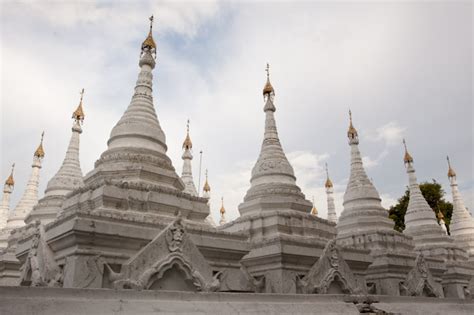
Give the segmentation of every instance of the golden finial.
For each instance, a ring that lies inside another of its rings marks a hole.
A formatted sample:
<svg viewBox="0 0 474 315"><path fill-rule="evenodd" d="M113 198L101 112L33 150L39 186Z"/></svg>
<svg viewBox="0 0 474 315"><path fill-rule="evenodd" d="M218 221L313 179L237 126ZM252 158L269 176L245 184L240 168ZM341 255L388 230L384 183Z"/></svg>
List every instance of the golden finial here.
<svg viewBox="0 0 474 315"><path fill-rule="evenodd" d="M263 95L270 94L274 94L274 90L273 87L270 82L269 77L269 69L270 67L268 62L265 70L267 74L267 81L264 87L263 91Z"/></svg>
<svg viewBox="0 0 474 315"><path fill-rule="evenodd" d="M359 135L358 134L356 130L353 125L352 118L352 113L350 109L349 112L350 123L349 127L348 132L347 134L350 139L354 139L355 138Z"/></svg>
<svg viewBox="0 0 474 315"><path fill-rule="evenodd" d="M221 204L220 213L222 217L224 215L226 211L224 207L224 199L225 198L221 197Z"/></svg>
<svg viewBox="0 0 474 315"><path fill-rule="evenodd" d="M204 192L210 192L211 189L209 184L208 181L208 171L206 168L205 173L205 183L203 189Z"/></svg>
<svg viewBox="0 0 474 315"><path fill-rule="evenodd" d="M449 166L448 173L448 178L451 178L456 177L456 173L455 172L452 168L450 162L449 156L447 156L448 168Z"/></svg>
<svg viewBox="0 0 474 315"><path fill-rule="evenodd" d="M34 154L35 157L42 158L45 156L45 151L44 153L43 145L44 131L43 131L41 136L41 140L39 145Z"/></svg>
<svg viewBox="0 0 474 315"><path fill-rule="evenodd" d="M150 22L150 27L148 35L144 42L142 44L142 50L146 48L152 49L156 49L156 45L153 39L152 34L152 28L154 19L153 15L149 18Z"/></svg>
<svg viewBox="0 0 474 315"><path fill-rule="evenodd" d="M80 93L80 102L77 108L74 112L72 116L72 118L76 120L77 121L83 121L85 117L82 104L84 92L84 88L83 88Z"/></svg>
<svg viewBox="0 0 474 315"><path fill-rule="evenodd" d="M15 163L13 163L11 168L11 172L5 183L5 185L10 186L14 186L14 180L13 175L14 171Z"/></svg>
<svg viewBox="0 0 474 315"><path fill-rule="evenodd" d="M325 187L328 188L332 188L333 186L333 184L329 177L328 168L327 162L326 164L325 162L325 167L326 171L327 179L325 183Z"/></svg>
<svg viewBox="0 0 474 315"><path fill-rule="evenodd" d="M187 123L187 134L185 139L183 143L183 149L188 150L192 148L192 142L190 138L189 131L189 127L190 121L188 118Z"/></svg>
<svg viewBox="0 0 474 315"><path fill-rule="evenodd" d="M408 152L406 142L404 138L403 140L404 147L405 149L404 162L405 164L412 163L413 163L413 159L412 157Z"/></svg>
<svg viewBox="0 0 474 315"><path fill-rule="evenodd" d="M439 221L444 220L444 216L442 212L440 211L442 210L438 211L437 216L437 217Z"/></svg>
<svg viewBox="0 0 474 315"><path fill-rule="evenodd" d="M313 198L313 207L311 211L311 214L316 216L318 215L318 211L316 207L315 208L315 204L314 195Z"/></svg>

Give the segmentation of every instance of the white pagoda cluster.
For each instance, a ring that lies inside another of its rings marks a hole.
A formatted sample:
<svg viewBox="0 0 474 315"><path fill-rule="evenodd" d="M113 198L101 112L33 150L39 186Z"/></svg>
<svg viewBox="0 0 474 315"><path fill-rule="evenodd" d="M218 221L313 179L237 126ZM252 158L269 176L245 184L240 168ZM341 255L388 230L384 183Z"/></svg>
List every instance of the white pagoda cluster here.
<svg viewBox="0 0 474 315"><path fill-rule="evenodd" d="M112 130L105 150L96 161L92 170L83 177L79 157L79 142L84 117L82 92L79 105L73 115L72 135L63 162L58 171L49 181L43 197L38 200L39 175L44 154L43 138L33 157L32 172L21 199L14 209L10 211L10 198L14 187L13 166L5 183L0 209L0 285L43 286L66 288L97 288L123 290L164 290L214 292L300 294L326 294L448 297L462 299L471 298L474 287L474 221L464 205L458 187L454 170L449 166L448 176L451 183L454 208L448 234L443 218L439 217L441 224L421 193L415 174L413 159L406 149L404 161L408 172L410 198L403 233L394 230L394 223L382 205L380 195L365 171L359 147L358 133L353 124L351 112L347 135L350 148L350 175L344 196L343 211L338 219L334 199L334 186L326 164L327 218L321 218L314 204L310 202L297 184L297 179L279 138L276 121L275 89L270 82L269 64L263 92L263 111L265 117L261 150L251 173L250 186L238 208L240 217L229 221L222 196L217 225L211 214L211 190L206 169L202 194L196 187L192 172L193 150L188 121L186 136L182 146L182 174L178 175L168 154L165 134L159 122L153 99L153 71L156 66L157 47L153 38L151 17L149 33L141 47L138 76L130 103Z"/></svg>

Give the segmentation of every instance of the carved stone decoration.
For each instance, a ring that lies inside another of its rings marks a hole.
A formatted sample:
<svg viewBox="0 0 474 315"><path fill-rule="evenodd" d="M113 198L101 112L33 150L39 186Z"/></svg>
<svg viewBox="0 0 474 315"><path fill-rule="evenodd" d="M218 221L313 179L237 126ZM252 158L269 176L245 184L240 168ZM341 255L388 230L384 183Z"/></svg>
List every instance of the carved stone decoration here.
<svg viewBox="0 0 474 315"><path fill-rule="evenodd" d="M249 291L252 291L256 293L263 293L265 290L265 276L262 276L258 278L253 277L248 270L246 266L242 265L241 268L242 273L244 276L247 282L247 287Z"/></svg>
<svg viewBox="0 0 474 315"><path fill-rule="evenodd" d="M192 286L192 291L218 291L220 287L220 278L223 272L218 272L213 275L211 268L205 259L186 232L181 217L179 217L160 233L134 256L123 265L120 273L115 273L108 264L104 264L108 270L115 289L134 289L138 290L147 289L153 289L160 286L160 282L164 282L168 271L177 273L188 286Z"/></svg>
<svg viewBox="0 0 474 315"><path fill-rule="evenodd" d="M441 286L435 282L428 268L423 254L419 253L415 261L415 265L413 269L408 273L406 280L400 283L400 295L411 296L445 297L444 296Z"/></svg>
<svg viewBox="0 0 474 315"><path fill-rule="evenodd" d="M54 258L54 254L46 242L45 234L43 224L42 226L37 220L34 224L37 226L37 230L33 237L29 253L27 258L24 264L21 268L20 284L23 286L37 286L62 287L62 280L63 276L61 268L57 264Z"/></svg>
<svg viewBox="0 0 474 315"><path fill-rule="evenodd" d="M176 220L170 227L167 231L165 235L168 246L168 248L171 252L180 251L181 251L182 241L183 243L184 228L182 224L181 220Z"/></svg>
<svg viewBox="0 0 474 315"><path fill-rule="evenodd" d="M296 277L297 292L308 294L324 294L333 293L356 294L361 294L363 291L358 284L357 281L350 268L340 254L338 246L336 244L335 240L330 240L326 246L321 257L312 267L304 278ZM339 292L333 292L334 289L341 291Z"/></svg>
<svg viewBox="0 0 474 315"><path fill-rule="evenodd" d="M90 256L85 259L84 264L84 277L80 280L76 286L79 288L89 288L96 281L103 277L103 266L105 262L104 258L99 255L93 255L95 256Z"/></svg>

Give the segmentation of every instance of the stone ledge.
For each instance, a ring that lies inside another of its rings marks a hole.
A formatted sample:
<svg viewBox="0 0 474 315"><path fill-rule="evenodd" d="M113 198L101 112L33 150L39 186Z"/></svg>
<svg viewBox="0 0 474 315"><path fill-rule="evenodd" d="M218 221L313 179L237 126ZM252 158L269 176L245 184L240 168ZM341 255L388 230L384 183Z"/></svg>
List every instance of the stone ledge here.
<svg viewBox="0 0 474 315"><path fill-rule="evenodd" d="M362 301L368 298L360 296L334 295L307 295L236 293L202 293L159 291L141 291L94 289L71 289L49 288L13 287L0 287L0 314L64 314L66 309L68 314L154 314L158 313L177 314L284 314L359 314L354 301ZM444 299L412 297L370 296L376 308L399 314L472 314L474 310L474 301L451 299Z"/></svg>

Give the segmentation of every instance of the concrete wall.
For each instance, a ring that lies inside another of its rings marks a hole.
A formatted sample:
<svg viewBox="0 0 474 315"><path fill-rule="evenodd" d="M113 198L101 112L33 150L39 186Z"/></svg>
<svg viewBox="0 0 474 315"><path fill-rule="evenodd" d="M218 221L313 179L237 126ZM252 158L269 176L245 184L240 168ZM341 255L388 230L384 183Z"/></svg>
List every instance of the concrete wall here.
<svg viewBox="0 0 474 315"><path fill-rule="evenodd" d="M37 315L74 314L217 314L359 314L357 306L350 301L362 298L339 295L294 295L235 293L196 293L164 291L121 291L102 289L67 289L45 288L15 287L0 287L0 314L33 314ZM398 314L474 314L474 301L447 299L375 296L371 298L380 302L373 304L380 309Z"/></svg>

